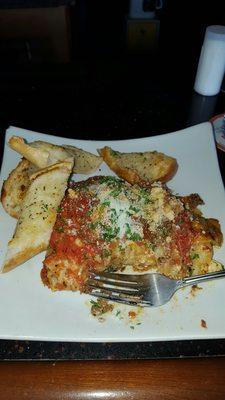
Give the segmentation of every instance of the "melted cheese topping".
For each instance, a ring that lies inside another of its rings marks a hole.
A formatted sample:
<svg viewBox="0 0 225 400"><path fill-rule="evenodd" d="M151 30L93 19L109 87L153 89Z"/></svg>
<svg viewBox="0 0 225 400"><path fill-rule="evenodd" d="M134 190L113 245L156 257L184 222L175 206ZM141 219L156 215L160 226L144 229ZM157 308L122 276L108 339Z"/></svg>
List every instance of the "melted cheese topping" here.
<svg viewBox="0 0 225 400"><path fill-rule="evenodd" d="M50 253L44 262L43 279L52 289L67 289L74 290L81 288L90 268L99 271L107 269L120 270L127 266L132 266L134 270L145 271L153 269L172 277L177 278L189 275L193 272L197 273L206 272L209 268L212 259L213 249L212 242L208 234L202 229L200 219L196 225L196 217L185 206L181 199L171 194L167 188L159 183L155 183L149 189L131 185L114 177L96 177L72 185L62 203L50 242Z"/></svg>

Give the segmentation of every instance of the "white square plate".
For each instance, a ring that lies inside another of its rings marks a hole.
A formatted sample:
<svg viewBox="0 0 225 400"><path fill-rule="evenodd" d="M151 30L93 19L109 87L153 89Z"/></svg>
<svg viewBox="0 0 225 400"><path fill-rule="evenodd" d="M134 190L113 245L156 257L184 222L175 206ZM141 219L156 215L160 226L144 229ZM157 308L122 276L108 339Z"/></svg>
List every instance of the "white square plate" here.
<svg viewBox="0 0 225 400"><path fill-rule="evenodd" d="M107 316L104 322L100 322L90 314L90 296L69 292L52 292L41 283L40 274L44 252L9 273L0 275L0 338L55 341L94 342L162 341L173 340L217 338L225 338L225 320L224 316L225 302L225 279L202 284L202 289L195 295L191 294L190 288L179 291L170 302L162 307L143 309L133 322L127 313L132 309L127 306L117 305L111 314ZM21 136L30 141L43 140L58 144L71 144L92 152L107 144L114 149L127 152L138 151L156 150L161 151L176 158L179 165L178 172L168 185L174 192L183 195L198 192L206 204L201 208L205 216L217 218L221 222L222 231L225 232L225 194L218 164L212 128L210 123L204 123L174 133L146 138L129 140L100 142L68 139L37 133L14 127L10 127L6 133L6 144L10 136L15 135ZM6 214L1 205L0 212L0 261L3 262L7 244L14 230L16 221ZM1 184L18 162L20 157L5 144L1 175ZM215 253L215 258L222 263L225 259L225 245ZM105 175L113 174L103 162L96 174ZM205 320L207 328L202 327L201 320ZM79 180L85 177L76 175L75 179Z"/></svg>

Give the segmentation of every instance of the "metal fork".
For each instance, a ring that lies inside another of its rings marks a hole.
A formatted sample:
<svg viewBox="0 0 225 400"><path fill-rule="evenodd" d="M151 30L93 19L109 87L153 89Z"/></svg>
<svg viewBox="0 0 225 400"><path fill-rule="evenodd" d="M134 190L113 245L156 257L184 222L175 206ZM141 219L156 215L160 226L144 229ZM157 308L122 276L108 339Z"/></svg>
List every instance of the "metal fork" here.
<svg viewBox="0 0 225 400"><path fill-rule="evenodd" d="M94 296L117 302L123 303L129 305L148 307L153 307L160 306L168 302L178 289L191 285L195 285L206 281L225 277L225 270L222 271L175 280L158 273L151 273L140 275L123 274L113 273L97 273L91 272L90 277L86 285L86 292Z"/></svg>

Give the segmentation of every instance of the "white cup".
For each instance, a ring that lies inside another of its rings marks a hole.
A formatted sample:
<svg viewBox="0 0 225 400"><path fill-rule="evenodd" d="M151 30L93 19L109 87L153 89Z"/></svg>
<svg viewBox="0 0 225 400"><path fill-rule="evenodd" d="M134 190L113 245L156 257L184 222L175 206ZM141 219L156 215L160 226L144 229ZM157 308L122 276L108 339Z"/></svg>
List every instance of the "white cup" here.
<svg viewBox="0 0 225 400"><path fill-rule="evenodd" d="M223 78L225 70L225 26L214 25L207 27L205 34L203 45L201 51L195 82L194 86L194 90L200 94L208 96L215 95L219 93Z"/></svg>

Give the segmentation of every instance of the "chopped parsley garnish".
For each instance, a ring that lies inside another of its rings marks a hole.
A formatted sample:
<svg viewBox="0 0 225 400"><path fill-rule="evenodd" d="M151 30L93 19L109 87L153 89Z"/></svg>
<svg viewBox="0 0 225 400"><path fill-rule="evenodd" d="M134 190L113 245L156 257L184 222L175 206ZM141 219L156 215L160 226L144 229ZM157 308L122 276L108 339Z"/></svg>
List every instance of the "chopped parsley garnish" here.
<svg viewBox="0 0 225 400"><path fill-rule="evenodd" d="M118 197L121 192L121 187L118 187L116 188L110 192L110 195L115 198Z"/></svg>
<svg viewBox="0 0 225 400"><path fill-rule="evenodd" d="M128 236L132 233L131 230L130 226L127 222L126 225L126 236Z"/></svg>
<svg viewBox="0 0 225 400"><path fill-rule="evenodd" d="M197 259L199 258L199 254L195 253L191 255L191 258L192 260Z"/></svg>
<svg viewBox="0 0 225 400"><path fill-rule="evenodd" d="M141 210L131 205L129 209L132 211L135 211L133 212L137 213Z"/></svg>
<svg viewBox="0 0 225 400"><path fill-rule="evenodd" d="M115 208L113 208L110 210L111 214L113 214L115 217L117 214Z"/></svg>
<svg viewBox="0 0 225 400"><path fill-rule="evenodd" d="M88 227L92 230L93 230L98 226L99 222L97 220L96 222L92 222L88 224Z"/></svg>
<svg viewBox="0 0 225 400"><path fill-rule="evenodd" d="M141 236L136 232L132 232L129 224L127 222L126 224L126 230L125 232L127 239L134 241L138 241L141 240Z"/></svg>
<svg viewBox="0 0 225 400"><path fill-rule="evenodd" d="M148 190L144 188L140 188L140 197L144 202L144 204L147 204L151 202L150 195L149 191Z"/></svg>
<svg viewBox="0 0 225 400"><path fill-rule="evenodd" d="M130 209L126 211L126 214L129 216L131 216L135 214L136 213L140 212L140 209L135 207L131 205L129 208Z"/></svg>
<svg viewBox="0 0 225 400"><path fill-rule="evenodd" d="M99 182L101 184L105 183L109 185L111 184L115 184L119 182L122 183L123 181L115 177L111 176L103 176L105 177L100 177Z"/></svg>
<svg viewBox="0 0 225 400"><path fill-rule="evenodd" d="M117 214L115 209L111 209L110 212L111 216L110 214L110 220L112 223L116 223L117 221Z"/></svg>
<svg viewBox="0 0 225 400"><path fill-rule="evenodd" d="M64 232L64 228L61 226L59 226L56 230L60 233Z"/></svg>
<svg viewBox="0 0 225 400"><path fill-rule="evenodd" d="M104 299L98 298L96 302L92 300L89 302L92 304L91 309L91 314L98 317L105 313L112 312L114 307L114 305L110 303L106 300Z"/></svg>
<svg viewBox="0 0 225 400"><path fill-rule="evenodd" d="M115 198L119 196L119 194L121 194L123 187L123 182L118 180L118 181L114 183L113 188L113 189L110 193L111 196Z"/></svg>
<svg viewBox="0 0 225 400"><path fill-rule="evenodd" d="M110 256L111 254L111 252L109 250L105 249L103 249L102 254L103 257L106 258Z"/></svg>
<svg viewBox="0 0 225 400"><path fill-rule="evenodd" d="M105 225L102 224L103 231L102 235L104 240L106 241L110 241L116 237L117 237L118 233L119 233L120 229L119 227L113 227Z"/></svg>
<svg viewBox="0 0 225 400"><path fill-rule="evenodd" d="M100 307L100 305L97 301L91 300L90 299L90 304L96 307Z"/></svg>
<svg viewBox="0 0 225 400"><path fill-rule="evenodd" d="M141 240L141 236L137 233L135 232L130 235L130 240L135 241L140 241Z"/></svg>
<svg viewBox="0 0 225 400"><path fill-rule="evenodd" d="M106 183L108 187L109 186L112 189L109 195L110 195L115 198L116 197L122 192L123 186L124 185L123 181L117 178L113 177L101 177L99 180L100 184Z"/></svg>
<svg viewBox="0 0 225 400"><path fill-rule="evenodd" d="M110 201L106 200L100 204L103 206L110 206Z"/></svg>

